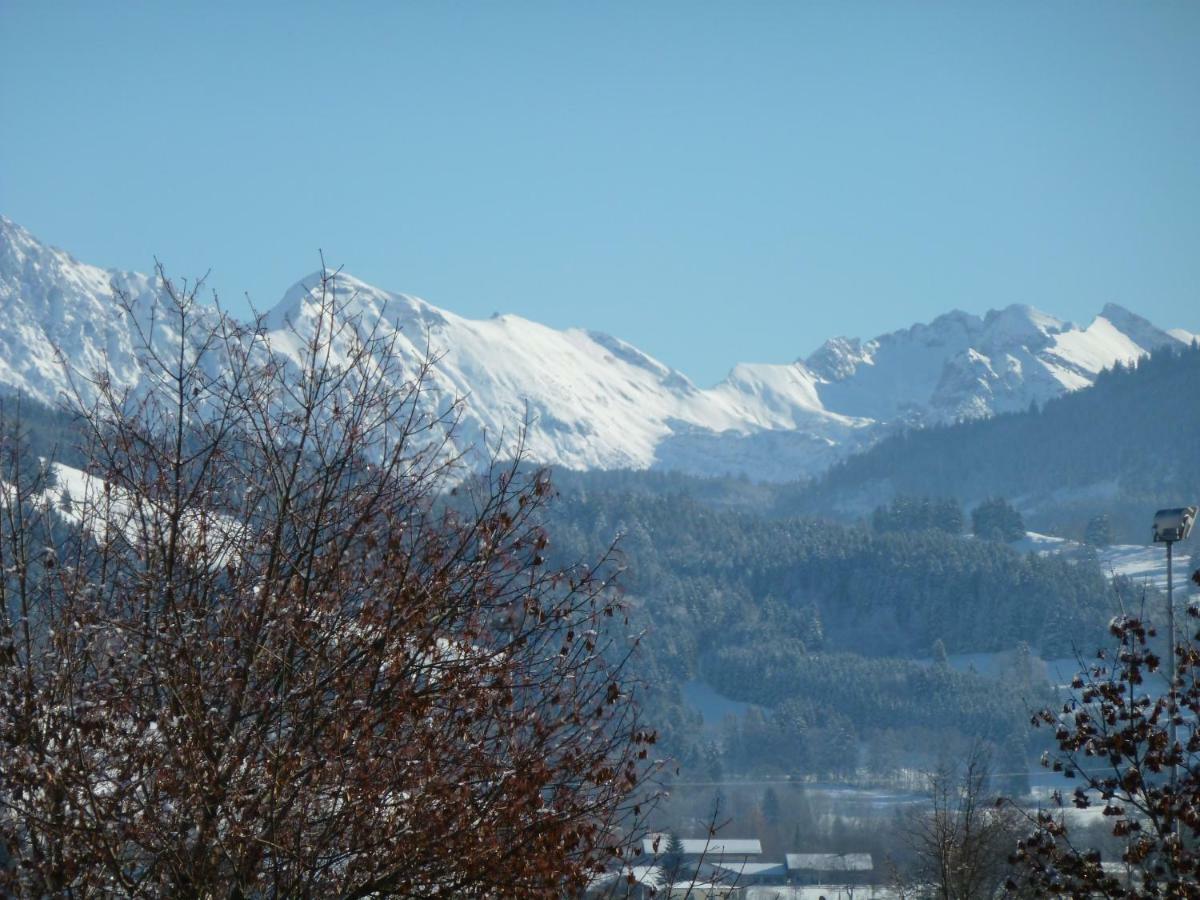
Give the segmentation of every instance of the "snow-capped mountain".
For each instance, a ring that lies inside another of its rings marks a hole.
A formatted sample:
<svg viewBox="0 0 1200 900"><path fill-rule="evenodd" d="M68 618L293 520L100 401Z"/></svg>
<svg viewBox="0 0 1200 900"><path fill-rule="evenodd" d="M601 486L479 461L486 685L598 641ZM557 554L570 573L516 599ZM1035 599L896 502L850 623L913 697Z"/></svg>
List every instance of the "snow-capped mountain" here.
<svg viewBox="0 0 1200 900"><path fill-rule="evenodd" d="M722 383L706 390L617 337L580 329L556 330L513 315L470 320L411 296L384 291L342 273L334 283L347 312L396 335L398 350L416 360L430 347L442 356L431 377L432 396L468 398L461 437L475 446L493 445L531 416L527 448L533 459L574 468L672 468L703 474L743 473L771 481L818 473L841 456L869 443L892 424L949 421L1021 408L1088 384L1101 369L1138 356L1158 345L1193 339L1187 332L1165 332L1127 310L1110 305L1084 329L1026 307L1014 306L980 317L958 312L868 341L840 338L830 340L806 359L787 364L739 364ZM52 403L78 390L86 400L91 389L84 375L106 368L117 386L135 386L144 372L135 352L137 328L153 329L153 341L169 341L173 334L156 311L160 304L153 276L99 269L45 245L11 221L0 216L0 386ZM296 284L265 318L272 347L288 357L313 323L315 275Z"/></svg>
<svg viewBox="0 0 1200 900"><path fill-rule="evenodd" d="M428 346L441 357L429 377L434 396L468 398L461 436L474 445L491 445L516 429L528 417L533 423L526 446L533 458L574 468L646 468L659 462L659 451L666 442L690 434L741 436L764 431L786 433L794 439L824 442L824 449L853 440L853 432L868 430L870 423L824 410L798 373L785 372L786 367L739 367L727 382L712 390L700 390L683 374L660 363L624 341L603 333L578 329L556 330L514 315L498 315L485 320L466 319L414 297L383 291L344 274L334 281L337 304L345 306L345 314L382 326L383 333L396 335L396 348L407 358L420 359ZM271 345L286 352L289 341L309 335L317 299L310 290L320 279L319 272L295 285L267 316Z"/></svg>
<svg viewBox="0 0 1200 900"><path fill-rule="evenodd" d="M1119 362L1133 360L1156 347L1193 339L1187 332L1168 333L1120 306L1107 304L1085 329L1023 305L1012 305L981 317L954 310L931 321L865 341L838 338L827 342L804 362L807 368L822 383L818 391L825 407L883 422L907 421L914 423L949 422L1022 409L1090 384L1098 372Z"/></svg>

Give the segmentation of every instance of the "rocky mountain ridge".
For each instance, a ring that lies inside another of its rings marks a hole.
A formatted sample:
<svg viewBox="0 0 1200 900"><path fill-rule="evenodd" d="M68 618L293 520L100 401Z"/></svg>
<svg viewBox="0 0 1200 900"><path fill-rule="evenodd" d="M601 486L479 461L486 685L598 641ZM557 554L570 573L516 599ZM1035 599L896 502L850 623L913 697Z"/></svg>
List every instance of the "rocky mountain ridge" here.
<svg viewBox="0 0 1200 900"><path fill-rule="evenodd" d="M833 338L806 358L784 364L738 364L724 381L707 390L619 338L583 329L556 330L511 314L473 321L414 297L377 288L341 273L333 284L346 313L379 325L406 358L420 359L428 347L441 356L431 376L432 396L467 398L461 440L476 447L493 446L530 418L527 452L536 460L572 468L669 468L704 475L741 473L760 480L786 480L817 474L837 459L867 445L892 428L976 418L1018 409L1088 385L1100 370L1137 357L1160 345L1193 340L1193 334L1166 331L1112 303L1084 328L1017 304L979 317L959 311L873 339ZM104 368L117 387L135 387L144 373L135 351L139 327L156 342L172 340L154 276L97 268L43 243L9 219L0 219L0 390L21 391L47 404L91 393L88 375ZM264 318L272 348L292 357L311 325L319 273L294 285Z"/></svg>

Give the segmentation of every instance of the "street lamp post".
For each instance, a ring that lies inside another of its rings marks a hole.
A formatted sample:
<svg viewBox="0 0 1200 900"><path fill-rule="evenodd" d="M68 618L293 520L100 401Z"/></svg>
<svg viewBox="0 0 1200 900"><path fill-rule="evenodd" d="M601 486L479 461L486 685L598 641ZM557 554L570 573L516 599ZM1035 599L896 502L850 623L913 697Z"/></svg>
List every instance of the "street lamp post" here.
<svg viewBox="0 0 1200 900"><path fill-rule="evenodd" d="M1173 594L1173 543L1187 539L1197 516L1197 506L1188 507L1160 510L1155 514L1153 528L1153 541L1166 544L1167 554L1168 657L1168 674L1169 682L1168 703L1170 752L1172 756L1170 771L1170 784L1173 803L1177 782L1178 766L1175 758L1177 705L1176 696L1176 642Z"/></svg>

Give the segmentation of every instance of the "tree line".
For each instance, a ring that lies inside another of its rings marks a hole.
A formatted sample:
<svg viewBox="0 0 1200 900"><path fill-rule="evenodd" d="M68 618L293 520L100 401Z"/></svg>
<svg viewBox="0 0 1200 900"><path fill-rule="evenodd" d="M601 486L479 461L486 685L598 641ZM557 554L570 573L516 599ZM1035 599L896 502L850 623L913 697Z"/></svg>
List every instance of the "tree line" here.
<svg viewBox="0 0 1200 900"><path fill-rule="evenodd" d="M1093 385L1022 412L999 415L983 420L903 431L838 464L814 483L792 487L786 500L814 513L838 507L874 486L900 495L952 497L967 505L989 497L1025 498L1037 510L1031 522L1041 531L1081 538L1091 517L1107 513L1118 541L1144 543L1149 530L1145 512L1200 496L1200 464L1194 451L1200 440L1200 344L1187 347L1159 349L1129 365L1119 364L1098 374Z"/></svg>
<svg viewBox="0 0 1200 900"><path fill-rule="evenodd" d="M620 534L621 578L635 625L646 630L638 669L649 686L645 701L660 725L665 745L692 772L727 774L761 771L848 775L859 767L882 770L901 758L913 763L920 753L887 753L882 735L888 734L893 745L918 745L913 736L983 734L1014 759L1024 756L1026 707L1040 696L1032 679L1015 679L1013 693L997 693L995 679L931 664L935 645L952 654L1010 651L1022 643L1044 657L1064 656L1101 638L1115 605L1114 587L1091 557L1076 561L1022 554L1001 540L976 539L964 533L965 518L953 500L917 498L879 508L870 525L771 515L674 490L687 482L648 473L643 490L632 472L610 478L594 476L559 479L561 496L550 512L557 553L565 559L594 552ZM713 736L683 703L681 686L700 679L727 697L760 707ZM997 500L974 517L985 534L991 508L1003 524L1015 511Z"/></svg>

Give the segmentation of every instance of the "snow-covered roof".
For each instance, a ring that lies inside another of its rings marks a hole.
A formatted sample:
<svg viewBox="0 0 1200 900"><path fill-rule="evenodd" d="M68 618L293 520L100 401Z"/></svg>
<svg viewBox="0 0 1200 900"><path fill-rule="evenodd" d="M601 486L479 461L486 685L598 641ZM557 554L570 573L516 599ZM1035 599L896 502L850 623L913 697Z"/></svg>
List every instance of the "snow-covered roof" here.
<svg viewBox="0 0 1200 900"><path fill-rule="evenodd" d="M747 886L741 889L742 900L819 900L823 898L827 900L900 900L900 895L895 890L875 885L856 886L823 884L825 885L773 885Z"/></svg>
<svg viewBox="0 0 1200 900"><path fill-rule="evenodd" d="M762 853L761 844L758 839L737 839L717 837L696 839L680 839L684 856L703 856L707 858L726 856L740 856L757 855ZM643 838L642 849L644 854L660 857L669 850L670 836L664 833L648 834Z"/></svg>
<svg viewBox="0 0 1200 900"><path fill-rule="evenodd" d="M768 877L777 876L782 877L786 875L785 863L781 862L724 861L712 863L712 867L736 877Z"/></svg>
<svg viewBox="0 0 1200 900"><path fill-rule="evenodd" d="M693 898L693 900L713 900L713 898L726 898L740 895L741 889L728 884L710 882L688 881L680 881L671 885L670 896Z"/></svg>
<svg viewBox="0 0 1200 900"><path fill-rule="evenodd" d="M822 872L866 871L873 870L873 861L871 855L866 853L797 853L786 855L786 863L788 870L804 870Z"/></svg>
<svg viewBox="0 0 1200 900"><path fill-rule="evenodd" d="M662 887L664 882L663 874L660 867L651 865L626 866L619 870L601 873L591 880L590 888L594 890L617 881L628 884L631 878L634 883L642 884L655 889Z"/></svg>

